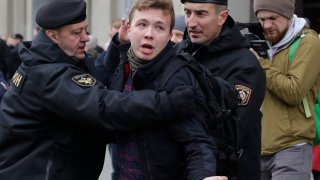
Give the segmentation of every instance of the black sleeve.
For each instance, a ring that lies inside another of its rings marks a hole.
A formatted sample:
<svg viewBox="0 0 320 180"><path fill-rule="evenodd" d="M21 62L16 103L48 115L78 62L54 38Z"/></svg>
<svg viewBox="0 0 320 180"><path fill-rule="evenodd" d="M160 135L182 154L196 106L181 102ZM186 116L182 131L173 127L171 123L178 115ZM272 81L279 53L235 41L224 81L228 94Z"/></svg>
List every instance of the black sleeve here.
<svg viewBox="0 0 320 180"><path fill-rule="evenodd" d="M115 91L110 91L105 89L102 83L96 81L95 84L88 86L80 85L72 79L77 75L79 75L79 72L69 67L63 74L58 77L54 76L46 82L43 100L45 108L54 113L59 119L63 119L70 122L85 125L88 127L98 128L104 131L123 131L141 128L147 125L152 125L161 121L168 120L172 120L174 117L169 101L169 99L166 92L160 92L144 90L145 91L134 91L128 95Z"/></svg>
<svg viewBox="0 0 320 180"><path fill-rule="evenodd" d="M194 86L196 90L196 100L195 115L189 118L182 121L179 121L170 126L171 130L174 135L177 142L183 146L186 156L187 162L187 166L186 168L188 179L193 180L203 179L210 176L214 176L216 173L216 147L213 140L209 135L209 131L207 121L207 110L205 102L205 98L203 93L200 88L195 78L189 70L184 68L175 73L169 81L166 87L169 91L178 86L183 85Z"/></svg>
<svg viewBox="0 0 320 180"><path fill-rule="evenodd" d="M98 66L97 68L99 80L103 80L101 81L109 88L110 88L116 72L116 70L121 61L122 60L126 59L128 48L129 50L130 44L131 43L120 44L120 43L117 38L118 34L118 33L113 36L113 37L108 47L108 48L101 57L103 64L104 67ZM107 73L100 72L103 71Z"/></svg>
<svg viewBox="0 0 320 180"><path fill-rule="evenodd" d="M238 107L238 111L240 119L239 127L240 143L241 148L244 150L243 154L239 163L239 167L247 167L247 173L251 175L256 175L260 168L259 163L260 165L261 143L261 125L262 113L260 110L265 94L266 86L265 72L263 70L256 59L253 60L258 64L248 64L237 70L232 76L227 79L227 81L231 82L236 88L240 94L241 100Z"/></svg>
<svg viewBox="0 0 320 180"><path fill-rule="evenodd" d="M104 60L106 55L106 51L103 51L101 55L96 59L95 66L95 73L94 73L96 78L101 82L108 88L110 88L111 81L114 77L114 70L112 70L108 69L104 66L103 61Z"/></svg>
<svg viewBox="0 0 320 180"><path fill-rule="evenodd" d="M112 38L112 39L104 56L103 61L104 66L106 67L108 71L114 71L119 63L120 61L120 43L117 38L118 34L117 32Z"/></svg>

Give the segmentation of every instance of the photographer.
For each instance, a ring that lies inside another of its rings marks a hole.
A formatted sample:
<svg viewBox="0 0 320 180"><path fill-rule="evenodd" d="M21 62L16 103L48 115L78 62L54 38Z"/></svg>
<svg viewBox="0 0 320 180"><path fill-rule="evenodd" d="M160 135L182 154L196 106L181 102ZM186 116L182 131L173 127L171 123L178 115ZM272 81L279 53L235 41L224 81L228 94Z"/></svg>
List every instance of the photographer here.
<svg viewBox="0 0 320 180"><path fill-rule="evenodd" d="M260 22L264 30L265 36L270 48L268 52L269 59L257 56L261 65L265 71L267 76L267 87L266 96L261 109L263 113L262 126L261 179L266 180L290 179L291 180L305 180L310 179L312 159L312 145L315 134L315 115L313 111L320 85L320 66L319 62L320 52L320 43L317 33L309 28L305 20L294 15L295 0L255 0L253 4L254 11Z"/></svg>

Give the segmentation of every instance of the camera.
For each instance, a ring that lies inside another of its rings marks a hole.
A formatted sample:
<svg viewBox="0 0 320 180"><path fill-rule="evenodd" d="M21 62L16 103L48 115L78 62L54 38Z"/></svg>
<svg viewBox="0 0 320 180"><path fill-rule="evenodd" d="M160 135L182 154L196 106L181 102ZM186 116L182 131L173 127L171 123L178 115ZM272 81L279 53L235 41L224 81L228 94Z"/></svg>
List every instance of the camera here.
<svg viewBox="0 0 320 180"><path fill-rule="evenodd" d="M237 22L237 26L240 30L243 36L250 42L251 48L252 48L257 52L259 56L267 58L268 56L267 49L268 51L269 47L265 40L263 32L263 29L260 23L259 22L247 23L241 23Z"/></svg>

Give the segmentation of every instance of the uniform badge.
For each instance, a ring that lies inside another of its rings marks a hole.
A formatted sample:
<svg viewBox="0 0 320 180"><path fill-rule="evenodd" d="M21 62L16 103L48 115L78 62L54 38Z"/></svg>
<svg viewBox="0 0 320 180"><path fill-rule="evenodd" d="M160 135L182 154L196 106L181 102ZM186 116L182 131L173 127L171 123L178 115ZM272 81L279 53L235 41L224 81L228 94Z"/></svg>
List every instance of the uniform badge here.
<svg viewBox="0 0 320 180"><path fill-rule="evenodd" d="M252 91L251 89L245 86L241 85L236 85L235 87L237 90L239 94L239 104L237 105L242 106L247 106L249 102Z"/></svg>
<svg viewBox="0 0 320 180"><path fill-rule="evenodd" d="M76 83L81 86L87 87L91 87L91 86L95 85L96 81L97 80L90 75L88 74L79 74L81 75L77 75L72 78L72 80Z"/></svg>
<svg viewBox="0 0 320 180"><path fill-rule="evenodd" d="M11 84L14 90L20 93L22 89L22 87L26 78L27 74L19 68L18 68L14 75L13 76L11 82Z"/></svg>

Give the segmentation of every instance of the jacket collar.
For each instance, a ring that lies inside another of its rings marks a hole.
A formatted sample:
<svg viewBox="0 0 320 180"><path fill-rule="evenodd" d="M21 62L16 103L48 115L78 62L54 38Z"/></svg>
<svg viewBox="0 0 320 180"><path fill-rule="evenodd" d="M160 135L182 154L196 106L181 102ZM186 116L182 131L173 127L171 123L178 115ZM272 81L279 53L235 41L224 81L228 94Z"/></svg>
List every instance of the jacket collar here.
<svg viewBox="0 0 320 180"><path fill-rule="evenodd" d="M149 79L156 79L156 78L166 66L166 65L174 56L175 55L177 46L173 46L175 45L171 42L169 42L161 53L157 56L149 63L140 67L135 74L134 77L136 79L144 78L144 80Z"/></svg>
<svg viewBox="0 0 320 180"><path fill-rule="evenodd" d="M209 45L201 45L193 44L191 41L187 31L185 32L184 41L182 45L182 49L187 52L192 53L196 52L198 50L204 51L210 53L219 53L228 50L235 49L241 47L250 47L248 40L244 38L240 32L239 28L236 25L232 17L230 16L229 15L225 23L219 36L212 41Z"/></svg>
<svg viewBox="0 0 320 180"><path fill-rule="evenodd" d="M41 30L34 38L32 42L24 42L19 48L19 53L24 64L29 65L48 63L67 63L77 65L83 64L82 60L79 61L65 54L63 50L46 35L44 30Z"/></svg>

